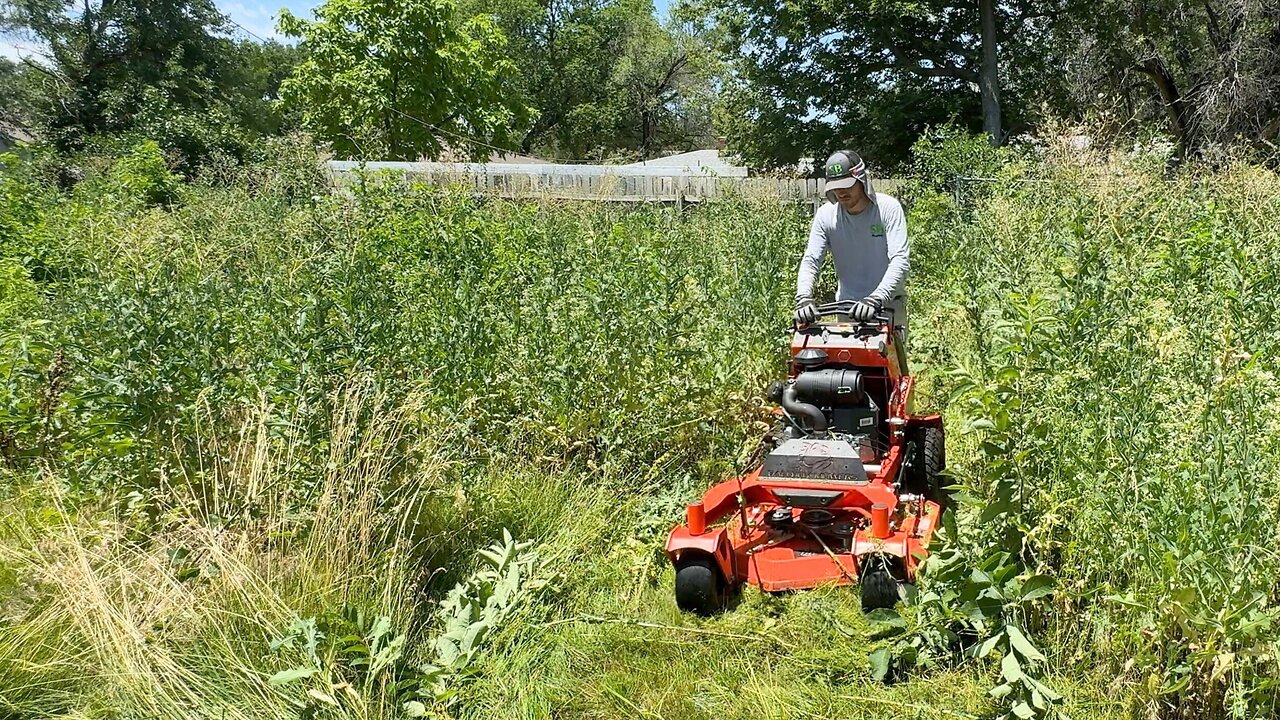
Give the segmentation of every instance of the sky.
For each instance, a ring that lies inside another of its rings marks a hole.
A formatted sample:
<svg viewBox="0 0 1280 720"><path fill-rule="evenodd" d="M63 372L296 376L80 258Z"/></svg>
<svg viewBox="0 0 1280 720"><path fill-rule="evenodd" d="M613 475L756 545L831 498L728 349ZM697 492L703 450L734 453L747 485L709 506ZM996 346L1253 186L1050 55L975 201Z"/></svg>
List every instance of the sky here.
<svg viewBox="0 0 1280 720"><path fill-rule="evenodd" d="M294 15L306 19L311 19L313 9L320 4L320 0L291 0L284 2L277 0L270 2L255 2L251 0L230 2L220 0L216 3L222 11L229 16L231 20L250 34L266 39L284 39L276 30L276 22L281 8L288 8Z"/></svg>
<svg viewBox="0 0 1280 720"><path fill-rule="evenodd" d="M283 40L283 36L276 32L276 22L280 10L286 7L295 15L307 19L312 17L312 11L322 0L272 0L265 2L250 0L217 0L217 5L239 28L234 32L251 37L256 36L261 39L274 39ZM14 59L33 53L36 49L30 43L10 38L0 38L0 55ZM655 6L660 14L664 12L668 4L668 0L655 0Z"/></svg>

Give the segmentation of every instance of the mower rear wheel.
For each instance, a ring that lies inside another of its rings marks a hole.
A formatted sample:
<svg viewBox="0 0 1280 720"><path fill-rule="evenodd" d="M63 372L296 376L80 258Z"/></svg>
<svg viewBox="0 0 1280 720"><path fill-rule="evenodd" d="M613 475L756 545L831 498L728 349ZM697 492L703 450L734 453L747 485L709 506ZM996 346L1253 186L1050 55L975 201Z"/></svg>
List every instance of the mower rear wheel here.
<svg viewBox="0 0 1280 720"><path fill-rule="evenodd" d="M882 608L893 608L902 597L903 584L893 571L890 560L881 556L872 556L867 559L859 578L862 610L866 612Z"/></svg>
<svg viewBox="0 0 1280 720"><path fill-rule="evenodd" d="M922 427L912 433L911 440L914 451L910 458L910 466L907 470L906 490L913 493L922 494L944 506L948 504L942 474L945 469L945 441L942 429L934 427Z"/></svg>
<svg viewBox="0 0 1280 720"><path fill-rule="evenodd" d="M725 582L717 563L710 557L698 556L682 560L677 569L675 584L675 592L677 604L682 611L691 612L705 616L712 615L723 608L725 600Z"/></svg>

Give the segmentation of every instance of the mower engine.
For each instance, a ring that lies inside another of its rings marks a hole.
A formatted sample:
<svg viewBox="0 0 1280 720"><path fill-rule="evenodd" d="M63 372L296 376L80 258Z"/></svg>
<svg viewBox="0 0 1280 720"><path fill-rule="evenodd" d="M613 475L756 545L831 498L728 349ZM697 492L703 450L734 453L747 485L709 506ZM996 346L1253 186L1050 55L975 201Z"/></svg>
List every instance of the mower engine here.
<svg viewBox="0 0 1280 720"><path fill-rule="evenodd" d="M854 369L828 368L810 368L812 363L826 363L826 354L821 351L802 351L806 365L800 365L800 373L786 383L774 383L769 390L769 398L780 405L788 421L776 438L781 443L803 437L823 435L849 443L863 463L874 462L884 445L881 429L881 408L874 398L865 391L862 371Z"/></svg>

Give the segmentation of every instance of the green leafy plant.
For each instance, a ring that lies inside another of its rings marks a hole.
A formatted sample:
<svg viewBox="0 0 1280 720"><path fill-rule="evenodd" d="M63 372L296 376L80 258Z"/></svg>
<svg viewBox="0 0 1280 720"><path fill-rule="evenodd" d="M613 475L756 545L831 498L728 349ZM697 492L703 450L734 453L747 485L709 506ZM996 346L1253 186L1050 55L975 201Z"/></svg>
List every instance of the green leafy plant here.
<svg viewBox="0 0 1280 720"><path fill-rule="evenodd" d="M382 694L395 698L409 716L421 717L456 704L461 685L474 673L476 658L485 650L493 632L501 628L524 601L542 587L546 579L537 577L539 561L530 541L518 542L504 529L502 540L478 552L481 567L453 588L437 606L434 624L438 630L429 643L431 660L419 666L405 656L406 634L394 630L390 616L378 615L370 620L363 612L350 610L339 618L319 619L312 617L293 621L271 645L273 650L300 656L301 663L272 674L267 683L273 687L305 686L305 694L294 702L307 713Z"/></svg>
<svg viewBox="0 0 1280 720"><path fill-rule="evenodd" d="M161 147L155 141L147 140L136 145L114 163L110 176L127 198L135 198L148 205L169 204L177 198L182 185L180 176L171 172Z"/></svg>
<svg viewBox="0 0 1280 720"><path fill-rule="evenodd" d="M1035 372L1051 328L1042 297L1010 298L1016 318L1003 324L993 344L1001 361L989 383L966 369L953 372L952 404L965 408L965 432L979 435L979 459L957 489L961 500L975 511L974 525L961 532L953 515L935 551L925 562L923 590L915 597L920 628L874 650L870 658L873 675L882 680L903 675L913 667L935 665L967 658L999 657L1000 681L989 693L1004 709L1002 717L1024 720L1053 716L1062 696L1046 684L1047 659L1028 637L1038 613L1037 602L1054 592L1053 578L1028 571L1026 537L1036 529L1036 515L1026 496L1029 465L1046 437L1045 428L1022 412L1027 374ZM906 628L893 613L872 617L876 637L896 636Z"/></svg>
<svg viewBox="0 0 1280 720"><path fill-rule="evenodd" d="M425 716L430 706L455 706L460 686L473 672L476 658L484 649L493 632L501 628L525 600L545 584L545 579L538 578L539 561L530 541L518 542L504 528L502 540L479 552L482 567L452 589L438 607L437 616L441 631L431 644L433 660L421 667L412 699L405 700L405 709L412 716Z"/></svg>

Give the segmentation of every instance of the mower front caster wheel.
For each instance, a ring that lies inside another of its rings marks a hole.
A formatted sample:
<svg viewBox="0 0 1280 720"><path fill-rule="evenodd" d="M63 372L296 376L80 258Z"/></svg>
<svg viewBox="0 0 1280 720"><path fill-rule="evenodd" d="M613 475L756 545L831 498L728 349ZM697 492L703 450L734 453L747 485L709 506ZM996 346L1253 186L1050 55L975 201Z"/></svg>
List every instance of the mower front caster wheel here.
<svg viewBox="0 0 1280 720"><path fill-rule="evenodd" d="M882 608L893 608L902 597L903 582L898 579L887 561L877 557L872 559L859 578L862 610L866 612Z"/></svg>
<svg viewBox="0 0 1280 720"><path fill-rule="evenodd" d="M681 562L677 569L675 584L675 594L678 607L683 611L709 616L723 609L726 595L725 582L718 566L710 557L694 557Z"/></svg>

